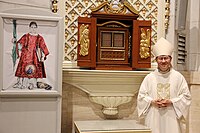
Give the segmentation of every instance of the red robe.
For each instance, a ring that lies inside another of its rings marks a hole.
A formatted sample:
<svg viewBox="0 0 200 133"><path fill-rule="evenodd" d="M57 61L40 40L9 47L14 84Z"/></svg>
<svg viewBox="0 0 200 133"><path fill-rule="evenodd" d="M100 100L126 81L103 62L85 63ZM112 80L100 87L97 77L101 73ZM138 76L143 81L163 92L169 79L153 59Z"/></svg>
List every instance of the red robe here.
<svg viewBox="0 0 200 133"><path fill-rule="evenodd" d="M39 35L35 36L28 33L24 35L17 41L17 43L16 47L18 58L19 56L18 46L20 42L21 46L21 53L20 58L16 71L15 76L19 77L28 78L46 78L46 76L43 62L40 62L37 55L37 51L36 48L39 47L44 55L46 57L49 53L44 40L42 36Z"/></svg>

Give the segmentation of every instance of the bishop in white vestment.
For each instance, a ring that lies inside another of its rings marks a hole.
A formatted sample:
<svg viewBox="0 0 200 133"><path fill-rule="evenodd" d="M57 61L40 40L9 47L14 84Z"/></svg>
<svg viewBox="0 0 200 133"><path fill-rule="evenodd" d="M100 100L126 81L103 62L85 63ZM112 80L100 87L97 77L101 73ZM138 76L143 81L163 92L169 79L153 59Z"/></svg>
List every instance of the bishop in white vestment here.
<svg viewBox="0 0 200 133"><path fill-rule="evenodd" d="M140 87L137 100L137 104L138 114L139 118L144 119L144 124L152 129L152 133L185 133L186 129L186 125L187 117L189 111L189 107L191 103L191 95L186 81L182 74L175 70L171 66L171 56L173 49L172 45L168 41L162 38L154 45L153 52L156 57L156 60L158 64L158 68L154 71L147 75L144 79Z"/></svg>

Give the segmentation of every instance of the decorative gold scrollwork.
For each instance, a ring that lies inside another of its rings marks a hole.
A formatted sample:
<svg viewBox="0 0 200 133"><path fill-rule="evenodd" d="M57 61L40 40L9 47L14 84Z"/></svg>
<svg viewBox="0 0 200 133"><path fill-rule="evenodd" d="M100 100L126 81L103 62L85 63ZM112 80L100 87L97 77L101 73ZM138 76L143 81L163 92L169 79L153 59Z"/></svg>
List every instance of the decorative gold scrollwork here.
<svg viewBox="0 0 200 133"><path fill-rule="evenodd" d="M108 6L105 6L104 10L108 13L119 14L120 13L124 14L126 12L126 8L123 6L125 5L120 2L118 1L120 0L113 0L115 1L111 1L111 2L106 5Z"/></svg>
<svg viewBox="0 0 200 133"><path fill-rule="evenodd" d="M165 4L166 2L165 9L165 29L167 30L169 25L170 11L170 0L166 0Z"/></svg>
<svg viewBox="0 0 200 133"><path fill-rule="evenodd" d="M170 84L168 83L165 84L159 83L157 85L157 97L161 99L170 99Z"/></svg>
<svg viewBox="0 0 200 133"><path fill-rule="evenodd" d="M58 0L52 0L52 11L53 13L57 13L58 9L58 5L56 4L58 4Z"/></svg>
<svg viewBox="0 0 200 133"><path fill-rule="evenodd" d="M150 29L148 29L145 31L142 27L141 29L141 33L140 48L140 53L139 51L140 56L142 59L146 59L146 58L150 57L150 36L151 38L150 33Z"/></svg>
<svg viewBox="0 0 200 133"><path fill-rule="evenodd" d="M89 25L82 24L80 27L79 35L80 37L78 44L79 42L80 48L79 55L85 56L88 55L89 47L90 43L89 36L89 28L88 30L89 26Z"/></svg>

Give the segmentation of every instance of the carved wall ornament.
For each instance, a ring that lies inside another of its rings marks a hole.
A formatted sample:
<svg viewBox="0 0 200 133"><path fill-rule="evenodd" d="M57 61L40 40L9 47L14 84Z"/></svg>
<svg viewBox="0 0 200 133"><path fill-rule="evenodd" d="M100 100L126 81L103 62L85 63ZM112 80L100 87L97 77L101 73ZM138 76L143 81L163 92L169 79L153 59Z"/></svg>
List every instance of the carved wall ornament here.
<svg viewBox="0 0 200 133"><path fill-rule="evenodd" d="M56 4L58 4L58 0L52 0L52 11L53 13L57 13L58 9L58 5Z"/></svg>
<svg viewBox="0 0 200 133"><path fill-rule="evenodd" d="M108 13L119 14L121 14L119 13L124 14L126 11L126 7L125 9L123 4L118 1L120 0L113 0L115 1L111 1L111 3L107 4L107 7L106 5L104 10Z"/></svg>
<svg viewBox="0 0 200 133"><path fill-rule="evenodd" d="M169 25L170 11L170 0L166 0L165 4L166 2L165 7L165 20L164 25L165 23L165 29L167 30Z"/></svg>
<svg viewBox="0 0 200 133"><path fill-rule="evenodd" d="M129 2L125 1L123 3L118 0L113 0L115 1L111 1L109 2L107 1L103 2L99 5L93 8L91 8L91 11L94 12L102 8L103 7L104 7L104 11L109 14L126 14L127 8L133 13L135 14L139 14L139 13Z"/></svg>
<svg viewBox="0 0 200 133"><path fill-rule="evenodd" d="M89 26L90 25L86 25L82 24L80 27L80 33L79 31L80 39L79 43L80 45L80 50L79 54L83 56L84 56L88 55L89 45L90 45L89 34L89 28L88 30Z"/></svg>
<svg viewBox="0 0 200 133"><path fill-rule="evenodd" d="M71 0L72 5L74 5L76 2L76 0Z"/></svg>
<svg viewBox="0 0 200 133"><path fill-rule="evenodd" d="M147 59L146 58L150 57L150 44L151 38L150 40L151 36L150 36L151 34L150 31L151 33L150 29L148 29L145 31L142 27L141 29L141 33L140 48L140 53L139 53L141 58Z"/></svg>

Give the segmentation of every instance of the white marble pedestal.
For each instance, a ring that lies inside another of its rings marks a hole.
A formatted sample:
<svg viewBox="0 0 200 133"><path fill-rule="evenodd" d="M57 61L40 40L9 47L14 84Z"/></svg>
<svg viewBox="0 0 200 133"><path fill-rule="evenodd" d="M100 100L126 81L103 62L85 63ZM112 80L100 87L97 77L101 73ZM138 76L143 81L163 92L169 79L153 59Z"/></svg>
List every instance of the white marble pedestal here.
<svg viewBox="0 0 200 133"><path fill-rule="evenodd" d="M151 130L145 126L138 123L134 120L93 120L89 121L75 121L74 124L75 129L75 133L151 133Z"/></svg>

